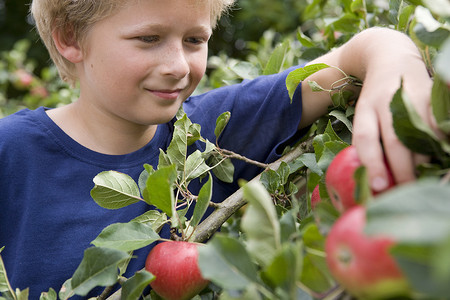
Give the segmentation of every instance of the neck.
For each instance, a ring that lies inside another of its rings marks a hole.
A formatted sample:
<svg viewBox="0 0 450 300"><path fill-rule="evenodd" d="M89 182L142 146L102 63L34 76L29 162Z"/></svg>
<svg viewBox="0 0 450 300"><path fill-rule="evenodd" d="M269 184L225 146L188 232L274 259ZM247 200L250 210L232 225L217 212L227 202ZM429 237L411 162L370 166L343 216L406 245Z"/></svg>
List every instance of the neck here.
<svg viewBox="0 0 450 300"><path fill-rule="evenodd" d="M139 125L116 117L110 116L104 113L91 108L87 109L77 101L66 106L54 109L47 112L50 118L68 135L80 144L89 149L101 153L111 155L121 155L130 153L140 149L148 143L153 137L156 131L157 125Z"/></svg>

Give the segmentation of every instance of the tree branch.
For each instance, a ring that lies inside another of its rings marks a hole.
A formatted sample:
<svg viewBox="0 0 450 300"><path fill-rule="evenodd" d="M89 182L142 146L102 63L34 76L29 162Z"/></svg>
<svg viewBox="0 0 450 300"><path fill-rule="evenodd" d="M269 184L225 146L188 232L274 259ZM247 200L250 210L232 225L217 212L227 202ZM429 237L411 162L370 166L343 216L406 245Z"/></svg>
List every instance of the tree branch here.
<svg viewBox="0 0 450 300"><path fill-rule="evenodd" d="M241 188L234 193L218 205L218 208L214 211L204 220L199 224L195 231L194 242L203 242L207 240L235 213L243 206L247 203L243 198L243 193ZM278 160L268 165L268 168L275 170L279 168L282 161L288 163L293 161L302 154L313 151L312 148L312 139L310 139L300 144L291 151L286 154ZM261 174L252 179L251 182L260 180Z"/></svg>

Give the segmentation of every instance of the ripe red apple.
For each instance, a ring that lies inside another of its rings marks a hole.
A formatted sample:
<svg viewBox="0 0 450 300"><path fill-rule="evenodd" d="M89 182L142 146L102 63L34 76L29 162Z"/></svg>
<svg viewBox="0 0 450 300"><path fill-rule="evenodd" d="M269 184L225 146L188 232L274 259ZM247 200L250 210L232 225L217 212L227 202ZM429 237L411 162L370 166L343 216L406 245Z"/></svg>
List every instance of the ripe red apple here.
<svg viewBox="0 0 450 300"><path fill-rule="evenodd" d="M356 183L354 177L354 171L362 165L362 164L358 156L355 146L352 145L340 151L331 162L326 172L325 179L327 191L332 202L336 209L341 213L357 204L354 196ZM386 162L385 163L388 170L388 189L395 185L394 179ZM376 192L372 191L373 195L377 194Z"/></svg>
<svg viewBox="0 0 450 300"><path fill-rule="evenodd" d="M167 241L157 245L152 249L147 257L145 265L145 269L157 277L149 284L156 293L165 299L170 300L185 300L190 299L199 293L208 285L209 281L202 278L200 270L198 267L198 252L197 248L200 244L181 241Z"/></svg>
<svg viewBox="0 0 450 300"><path fill-rule="evenodd" d="M311 195L311 208L314 210L316 206L321 200L319 190L319 185L315 185L317 186L313 189L313 191Z"/></svg>
<svg viewBox="0 0 450 300"><path fill-rule="evenodd" d="M396 242L389 238L381 236L369 236L364 233L364 227L366 223L366 211L364 206L358 205L350 209L340 216L331 228L326 238L325 248L327 264L332 275L350 294L362 299L386 299L390 297L407 295L409 291L409 285L407 281L395 261L389 253L389 248Z"/></svg>

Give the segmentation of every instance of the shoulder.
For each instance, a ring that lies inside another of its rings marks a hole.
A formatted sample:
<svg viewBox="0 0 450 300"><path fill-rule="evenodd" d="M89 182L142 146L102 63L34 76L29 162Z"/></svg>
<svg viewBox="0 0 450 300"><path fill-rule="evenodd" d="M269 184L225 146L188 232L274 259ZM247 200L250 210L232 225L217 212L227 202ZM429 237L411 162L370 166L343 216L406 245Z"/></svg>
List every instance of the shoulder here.
<svg viewBox="0 0 450 300"><path fill-rule="evenodd" d="M34 134L38 134L42 133L42 128L39 124L39 120L45 112L43 108L40 108L35 110L24 109L17 112L11 115L4 117L0 119L0 145L2 148L6 145L15 145L19 143L26 143L28 139L26 138Z"/></svg>

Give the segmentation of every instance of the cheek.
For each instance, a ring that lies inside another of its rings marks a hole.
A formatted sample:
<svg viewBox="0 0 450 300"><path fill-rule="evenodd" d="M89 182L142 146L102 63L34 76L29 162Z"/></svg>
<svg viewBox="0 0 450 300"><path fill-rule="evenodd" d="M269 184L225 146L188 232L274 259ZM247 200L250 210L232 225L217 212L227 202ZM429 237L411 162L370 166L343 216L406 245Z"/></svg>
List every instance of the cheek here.
<svg viewBox="0 0 450 300"><path fill-rule="evenodd" d="M191 64L191 69L190 71L193 82L195 82L196 86L200 81L204 75L206 70L207 64L207 51L206 53L202 53L201 55L196 56L192 63Z"/></svg>

